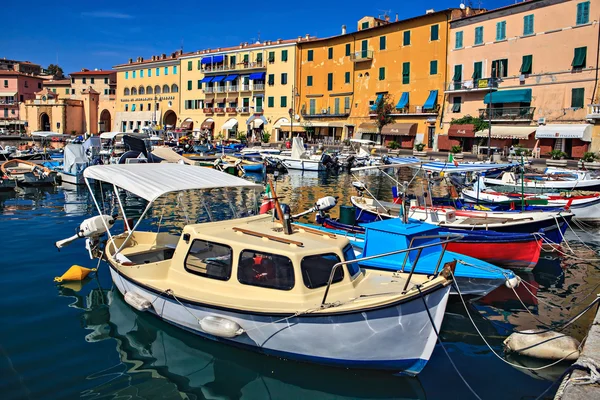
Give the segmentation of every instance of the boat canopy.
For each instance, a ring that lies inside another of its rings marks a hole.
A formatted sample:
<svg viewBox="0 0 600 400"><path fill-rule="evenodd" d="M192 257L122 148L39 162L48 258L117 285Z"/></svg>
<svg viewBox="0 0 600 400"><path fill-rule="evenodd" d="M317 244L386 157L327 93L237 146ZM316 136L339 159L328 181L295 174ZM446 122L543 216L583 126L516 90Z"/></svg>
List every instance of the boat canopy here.
<svg viewBox="0 0 600 400"><path fill-rule="evenodd" d="M114 139L117 135L122 134L124 134L124 132L104 132L100 134L100 138L103 139Z"/></svg>
<svg viewBox="0 0 600 400"><path fill-rule="evenodd" d="M470 172L480 172L499 169L506 169L520 165L517 163L507 163L503 164L485 163L460 163L456 166L453 162L443 161L423 162L419 159L415 157L388 157L390 164L385 164L376 166L372 166L353 168L352 171L356 171L370 169L382 169L407 166L406 167L420 168L426 171L435 172L455 173Z"/></svg>
<svg viewBox="0 0 600 400"><path fill-rule="evenodd" d="M54 132L42 131L32 132L32 136L39 137L47 138L52 137L68 137L68 135L63 134Z"/></svg>
<svg viewBox="0 0 600 400"><path fill-rule="evenodd" d="M103 182L112 184L148 201L153 202L159 197L168 193L189 190L203 190L218 188L243 188L262 189L261 185L215 170L203 167L177 164L158 163L160 164L124 164L91 166L84 170L84 178L93 179Z"/></svg>

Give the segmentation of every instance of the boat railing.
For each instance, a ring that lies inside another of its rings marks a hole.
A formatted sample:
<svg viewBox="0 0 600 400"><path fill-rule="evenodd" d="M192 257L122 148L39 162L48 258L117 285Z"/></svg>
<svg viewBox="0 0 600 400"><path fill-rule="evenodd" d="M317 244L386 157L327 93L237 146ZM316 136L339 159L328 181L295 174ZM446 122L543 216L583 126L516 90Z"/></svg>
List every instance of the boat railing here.
<svg viewBox="0 0 600 400"><path fill-rule="evenodd" d="M427 248L441 245L442 248L433 276L436 276L444 256L448 243L462 239L464 235L452 233L446 233L448 234L432 235L428 235L413 237L410 242L409 248L360 258L352 260L342 261L335 264L332 268L326 289L322 301L321 306L325 305L329 290L336 272L338 268L344 265L352 264L374 259L393 255L406 253L406 255L400 270L403 272L411 251L418 251L417 255L412 263L412 267L402 292L406 292L419 260L422 251ZM418 246L412 247L414 240L437 239L435 238L444 239L443 241L430 243Z"/></svg>

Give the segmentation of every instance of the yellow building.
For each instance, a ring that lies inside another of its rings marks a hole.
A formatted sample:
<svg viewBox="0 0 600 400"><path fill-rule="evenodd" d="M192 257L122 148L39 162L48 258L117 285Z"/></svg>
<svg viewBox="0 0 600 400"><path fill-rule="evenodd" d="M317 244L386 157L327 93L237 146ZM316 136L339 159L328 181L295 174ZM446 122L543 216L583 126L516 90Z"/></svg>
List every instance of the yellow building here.
<svg viewBox="0 0 600 400"><path fill-rule="evenodd" d="M270 141L280 141L290 136L290 110L294 108L293 100L297 51L297 43L313 40L309 37L300 37L295 40L279 40L252 44L243 43L235 47L202 50L180 58L181 74L181 128L213 138L235 138L240 134L245 134L251 139L259 140L262 132L270 134Z"/></svg>
<svg viewBox="0 0 600 400"><path fill-rule="evenodd" d="M444 84L446 80L447 39L450 19L465 15L466 10L449 9L395 22L369 17L359 20L357 32L347 33L344 25L341 35L299 44L300 56L298 69L299 113L302 118L301 122L310 139L328 142L337 141L347 138L362 138L386 142L395 141L410 149L416 143L424 143L426 147L433 148L435 144L435 134L441 132L439 104L443 104ZM373 109L377 100L387 94L395 107L392 115L394 123L384 127L379 138Z"/></svg>
<svg viewBox="0 0 600 400"><path fill-rule="evenodd" d="M158 128L173 128L179 125L180 121L179 117L180 103L179 93L180 83L179 59L182 55L180 50L169 55L163 54L159 56L153 56L148 61L139 56L135 61L131 58L127 64L118 65L113 68L117 71L118 89L116 95L117 99L116 124L117 129L124 132L131 131L147 126L154 126Z"/></svg>

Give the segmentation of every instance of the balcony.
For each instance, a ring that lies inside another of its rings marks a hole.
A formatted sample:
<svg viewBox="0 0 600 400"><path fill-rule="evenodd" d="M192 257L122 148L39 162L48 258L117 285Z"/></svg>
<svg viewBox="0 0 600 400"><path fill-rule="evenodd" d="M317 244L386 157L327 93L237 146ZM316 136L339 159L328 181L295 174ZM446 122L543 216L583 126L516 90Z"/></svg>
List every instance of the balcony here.
<svg viewBox="0 0 600 400"><path fill-rule="evenodd" d="M535 107L508 107L504 108L491 108L491 120L500 122L501 121L531 121L533 118ZM479 109L479 117L487 121L490 119L490 109L486 108L487 109Z"/></svg>
<svg viewBox="0 0 600 400"><path fill-rule="evenodd" d="M338 110L332 110L329 108L324 108L320 110L310 109L307 114L305 107L302 107L301 112L303 118L327 118L344 117L348 117L350 114L350 108L346 109Z"/></svg>
<svg viewBox="0 0 600 400"><path fill-rule="evenodd" d="M0 100L0 105L15 105L19 103L13 100Z"/></svg>
<svg viewBox="0 0 600 400"><path fill-rule="evenodd" d="M203 112L206 114L213 114L213 108L203 108Z"/></svg>
<svg viewBox="0 0 600 400"><path fill-rule="evenodd" d="M226 113L233 114L237 113L237 111L236 107L227 107L226 109Z"/></svg>
<svg viewBox="0 0 600 400"><path fill-rule="evenodd" d="M242 93L243 92L250 91L250 85L248 84L242 84L244 85L240 85Z"/></svg>
<svg viewBox="0 0 600 400"><path fill-rule="evenodd" d="M361 51L355 52L350 54L350 60L354 62L358 62L369 61L373 59L373 56L374 52L369 50L363 50Z"/></svg>
<svg viewBox="0 0 600 400"><path fill-rule="evenodd" d="M588 105L588 109L586 117L589 120L600 119L600 104L591 104L593 105Z"/></svg>
<svg viewBox="0 0 600 400"><path fill-rule="evenodd" d="M228 93L229 92L238 92L238 86L236 85L232 85L227 88Z"/></svg>
<svg viewBox="0 0 600 400"><path fill-rule="evenodd" d="M264 91L265 89L265 85L263 84L253 84L253 91Z"/></svg>
<svg viewBox="0 0 600 400"><path fill-rule="evenodd" d="M221 107L216 107L215 109L214 107L214 112L218 114L222 114L225 113L225 108Z"/></svg>
<svg viewBox="0 0 600 400"><path fill-rule="evenodd" d="M239 111L242 114L249 114L250 112L250 111L249 107L241 107Z"/></svg>
<svg viewBox="0 0 600 400"><path fill-rule="evenodd" d="M204 93L214 93L214 88L212 87L205 87L203 90Z"/></svg>
<svg viewBox="0 0 600 400"><path fill-rule="evenodd" d="M493 90L497 90L497 81L496 83L496 87L492 86L489 78L483 78L478 80L456 81L449 84L447 88L446 93L456 93L479 92L488 92Z"/></svg>
<svg viewBox="0 0 600 400"><path fill-rule="evenodd" d="M224 93L225 91L225 86L217 86L215 89L215 93Z"/></svg>
<svg viewBox="0 0 600 400"><path fill-rule="evenodd" d="M392 111L390 115L395 116L438 116L440 106L436 105L434 109L424 109L423 106L414 106L410 105L402 109L396 109ZM369 116L374 116L377 114L370 113Z"/></svg>
<svg viewBox="0 0 600 400"><path fill-rule="evenodd" d="M230 71L250 69L266 68L266 63L263 61L257 61L255 62L243 62L236 64L218 64L213 66L207 65L201 70L204 73L217 73L226 71Z"/></svg>

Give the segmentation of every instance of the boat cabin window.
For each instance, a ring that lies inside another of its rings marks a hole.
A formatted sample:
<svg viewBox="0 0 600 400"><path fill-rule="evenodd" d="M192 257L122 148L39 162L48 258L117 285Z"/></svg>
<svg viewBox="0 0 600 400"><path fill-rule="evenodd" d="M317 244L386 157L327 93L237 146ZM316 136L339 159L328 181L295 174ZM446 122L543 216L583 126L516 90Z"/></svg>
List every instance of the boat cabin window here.
<svg viewBox="0 0 600 400"><path fill-rule="evenodd" d="M341 261L337 255L329 253L331 254L323 254L304 257L301 262L301 269L304 283L307 288L312 289L327 286L333 266ZM332 283L340 282L344 276L344 269L343 266L337 268L333 278Z"/></svg>
<svg viewBox="0 0 600 400"><path fill-rule="evenodd" d="M221 280L225 281L229 279L231 275L232 265L232 249L228 246L222 244L214 243L202 240L194 240L186 258L184 266L187 272L209 278Z"/></svg>
<svg viewBox="0 0 600 400"><path fill-rule="evenodd" d="M344 248L343 252L345 261L349 261L357 259L356 258L356 257L354 249L351 244L349 244ZM353 263L351 264L346 264L346 268L347 268L350 274L350 276L355 276L360 270L358 263Z"/></svg>
<svg viewBox="0 0 600 400"><path fill-rule="evenodd" d="M291 290L295 283L293 265L291 260L284 256L249 250L244 250L240 256L238 270L238 279L240 283L249 285L282 290Z"/></svg>

